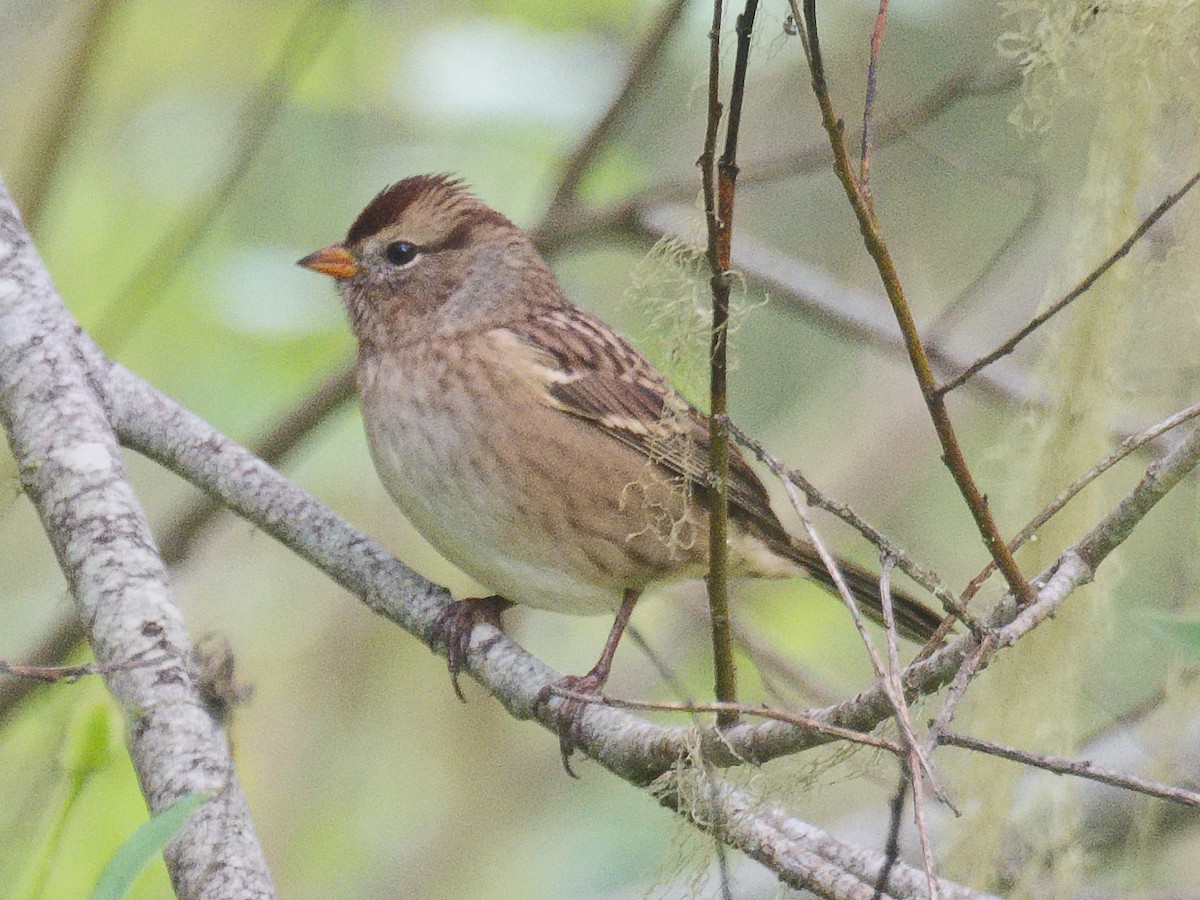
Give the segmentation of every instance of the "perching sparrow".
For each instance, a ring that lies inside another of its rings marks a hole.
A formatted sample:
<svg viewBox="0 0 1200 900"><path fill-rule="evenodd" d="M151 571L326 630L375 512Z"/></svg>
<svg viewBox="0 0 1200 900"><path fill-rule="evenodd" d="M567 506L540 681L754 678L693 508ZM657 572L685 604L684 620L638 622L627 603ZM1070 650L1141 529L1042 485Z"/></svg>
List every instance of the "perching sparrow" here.
<svg viewBox="0 0 1200 900"><path fill-rule="evenodd" d="M408 177L376 195L341 240L302 259L300 265L336 278L358 342L357 382L370 449L380 478L411 523L448 560L495 593L494 597L453 603L444 621L450 670L455 675L465 658L474 624L484 618L495 623L508 601L570 613L619 613L602 656L588 675L563 679L560 686L596 693L605 683L616 646L638 596L650 585L702 576L707 571L708 433L706 419L670 389L664 377L621 336L565 298L554 276L522 230L446 176ZM732 449L729 496L731 569L740 576L781 577L806 574L826 585L833 583L812 546L790 535L770 508L766 489L738 452ZM926 639L940 623L939 616L898 591L894 598L899 630L914 639ZM858 601L878 618L880 605L876 575L844 560L839 565ZM564 727L564 755L572 745Z"/></svg>

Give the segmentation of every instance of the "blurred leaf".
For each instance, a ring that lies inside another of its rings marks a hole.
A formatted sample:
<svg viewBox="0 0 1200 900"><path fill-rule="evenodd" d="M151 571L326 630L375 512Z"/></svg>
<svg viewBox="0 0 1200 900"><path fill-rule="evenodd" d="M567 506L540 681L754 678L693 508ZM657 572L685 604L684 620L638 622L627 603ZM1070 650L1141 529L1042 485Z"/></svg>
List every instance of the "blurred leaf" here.
<svg viewBox="0 0 1200 900"><path fill-rule="evenodd" d="M66 823L79 798L84 786L90 777L105 768L113 759L112 747L114 726L112 709L109 700L91 700L76 706L65 731L64 740L59 755L59 761L67 776L66 790L44 839L35 850L13 896L32 899L42 897L52 863L58 854Z"/></svg>
<svg viewBox="0 0 1200 900"><path fill-rule="evenodd" d="M1200 660L1200 619L1184 618L1153 613L1147 613L1146 618L1151 630L1157 633L1191 659Z"/></svg>
<svg viewBox="0 0 1200 900"><path fill-rule="evenodd" d="M186 795L139 827L113 856L103 871L92 896L94 900L119 900L124 897L142 871L169 843L193 812L200 808L210 797L208 793L198 792Z"/></svg>
<svg viewBox="0 0 1200 900"><path fill-rule="evenodd" d="M70 777L81 780L106 766L112 759L114 732L113 710L107 701L96 701L77 708L67 728L59 759L62 766Z"/></svg>

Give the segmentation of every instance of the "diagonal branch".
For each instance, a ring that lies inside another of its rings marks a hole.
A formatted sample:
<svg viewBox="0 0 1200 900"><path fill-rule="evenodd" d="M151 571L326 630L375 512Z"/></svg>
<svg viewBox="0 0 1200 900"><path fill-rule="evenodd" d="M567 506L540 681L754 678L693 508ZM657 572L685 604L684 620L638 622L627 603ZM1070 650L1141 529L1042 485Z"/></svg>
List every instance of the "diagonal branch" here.
<svg viewBox="0 0 1200 900"><path fill-rule="evenodd" d="M802 18L796 0L789 0L794 16L803 23L804 46L812 77L812 84L834 155L834 168L855 214L868 252L875 263L902 334L908 355L943 451L943 458L975 521L984 543L1013 592L1024 605L1035 601L1034 593L1000 533L992 515L986 498L975 483L942 396L937 394L931 359L922 342L895 265L877 219L854 174L841 123L834 110L826 82L817 26L815 0L804 0L805 13Z"/></svg>
<svg viewBox="0 0 1200 900"><path fill-rule="evenodd" d="M993 350L973 362L961 372L935 388L934 392L939 398L956 389L980 371L1013 351L1019 343L1085 293L1118 262L1128 254L1139 240L1200 181L1200 171L1190 177L1179 189L1169 195L1144 218L1125 241L1063 297L1039 314Z"/></svg>
<svg viewBox="0 0 1200 900"><path fill-rule="evenodd" d="M254 454L274 465L279 465L319 425L354 395L354 374L352 366L344 366L330 374L324 381L294 404L273 427L254 444ZM210 495L204 495L181 512L160 531L159 553L163 561L171 569L186 560L195 545L197 537L224 507ZM59 664L86 639L85 629L77 615L67 614L52 623L34 647L27 652L27 659L37 665L52 666ZM35 681L14 678L0 680L0 725L6 720L38 685ZM100 394L104 385L93 383L93 388Z"/></svg>

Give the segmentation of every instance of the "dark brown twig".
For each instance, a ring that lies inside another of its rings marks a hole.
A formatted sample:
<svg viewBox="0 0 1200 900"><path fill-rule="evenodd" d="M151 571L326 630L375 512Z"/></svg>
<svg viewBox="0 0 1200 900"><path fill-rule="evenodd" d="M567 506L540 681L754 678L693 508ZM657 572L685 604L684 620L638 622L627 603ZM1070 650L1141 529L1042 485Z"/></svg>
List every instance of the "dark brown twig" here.
<svg viewBox="0 0 1200 900"><path fill-rule="evenodd" d="M902 761L899 781L890 804L889 830L884 852L884 863L876 880L874 900L882 896L887 884L891 872L899 858L900 848L900 835L906 798L911 777L907 768Z"/></svg>
<svg viewBox="0 0 1200 900"><path fill-rule="evenodd" d="M1015 762L1044 769L1062 775L1073 775L1128 790L1193 807L1200 807L1200 793L1154 782L1084 761L1077 761L1019 750L981 739L944 730L938 737L939 743L993 755Z"/></svg>
<svg viewBox="0 0 1200 900"><path fill-rule="evenodd" d="M719 417L727 412L727 348L731 267L732 222L737 171L736 152L752 31L758 0L747 0L745 10L737 19L738 41L724 151L718 162L715 158L722 107L719 95L720 63L720 33L723 9L723 0L714 0L710 40L707 124L704 145L700 159L707 231L707 250L712 298L709 410L710 417L709 474L713 488L709 491L709 559L708 588L714 650L715 692L719 701L736 702L736 675L728 601L728 484L730 457L729 438ZM718 715L718 724L725 727L736 721L736 708Z"/></svg>
<svg viewBox="0 0 1200 900"><path fill-rule="evenodd" d="M1019 343L1085 293L1114 265L1128 254L1137 242L1200 181L1200 171L1190 177L1178 190L1170 194L1152 211L1142 221L1127 239L1068 293L1030 321L992 351L982 356L960 373L947 381L933 388L934 396L941 398L967 381L977 372L1012 352Z"/></svg>
<svg viewBox="0 0 1200 900"><path fill-rule="evenodd" d="M802 32L814 90L834 155L834 168L855 213L867 249L876 266L904 339L907 352L943 451L943 460L955 481L975 521L984 543L1020 603L1025 606L1033 603L1036 595L1021 571L1000 533L984 496L970 471L942 396L935 393L936 384L929 356L923 345L895 265L874 214L858 187L849 159L841 122L836 115L829 93L820 49L815 0L805 0ZM789 0L794 16L801 18L796 0Z"/></svg>

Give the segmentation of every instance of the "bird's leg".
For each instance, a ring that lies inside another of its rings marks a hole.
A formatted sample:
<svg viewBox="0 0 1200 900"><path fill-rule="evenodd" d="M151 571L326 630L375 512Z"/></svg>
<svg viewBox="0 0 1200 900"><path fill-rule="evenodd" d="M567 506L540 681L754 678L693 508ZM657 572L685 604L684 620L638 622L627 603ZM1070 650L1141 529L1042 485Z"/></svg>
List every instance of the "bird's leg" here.
<svg viewBox="0 0 1200 900"><path fill-rule="evenodd" d="M466 701L458 683L458 674L467 658L473 631L476 625L483 623L491 624L498 630L502 630L500 614L514 604L497 594L488 597L466 599L450 603L441 614L435 626L436 633L440 635L446 647L447 663L455 693L462 702Z"/></svg>
<svg viewBox="0 0 1200 900"><path fill-rule="evenodd" d="M582 676L566 676L554 683L543 688L539 694L538 703L545 704L556 690L564 690L584 694L598 694L607 681L618 644L630 620L633 609L640 595L640 591L627 588L599 660L588 673ZM563 767L570 776L576 777L570 766L569 759L574 750L579 731L586 702L568 697L563 699L558 711L558 727Z"/></svg>

